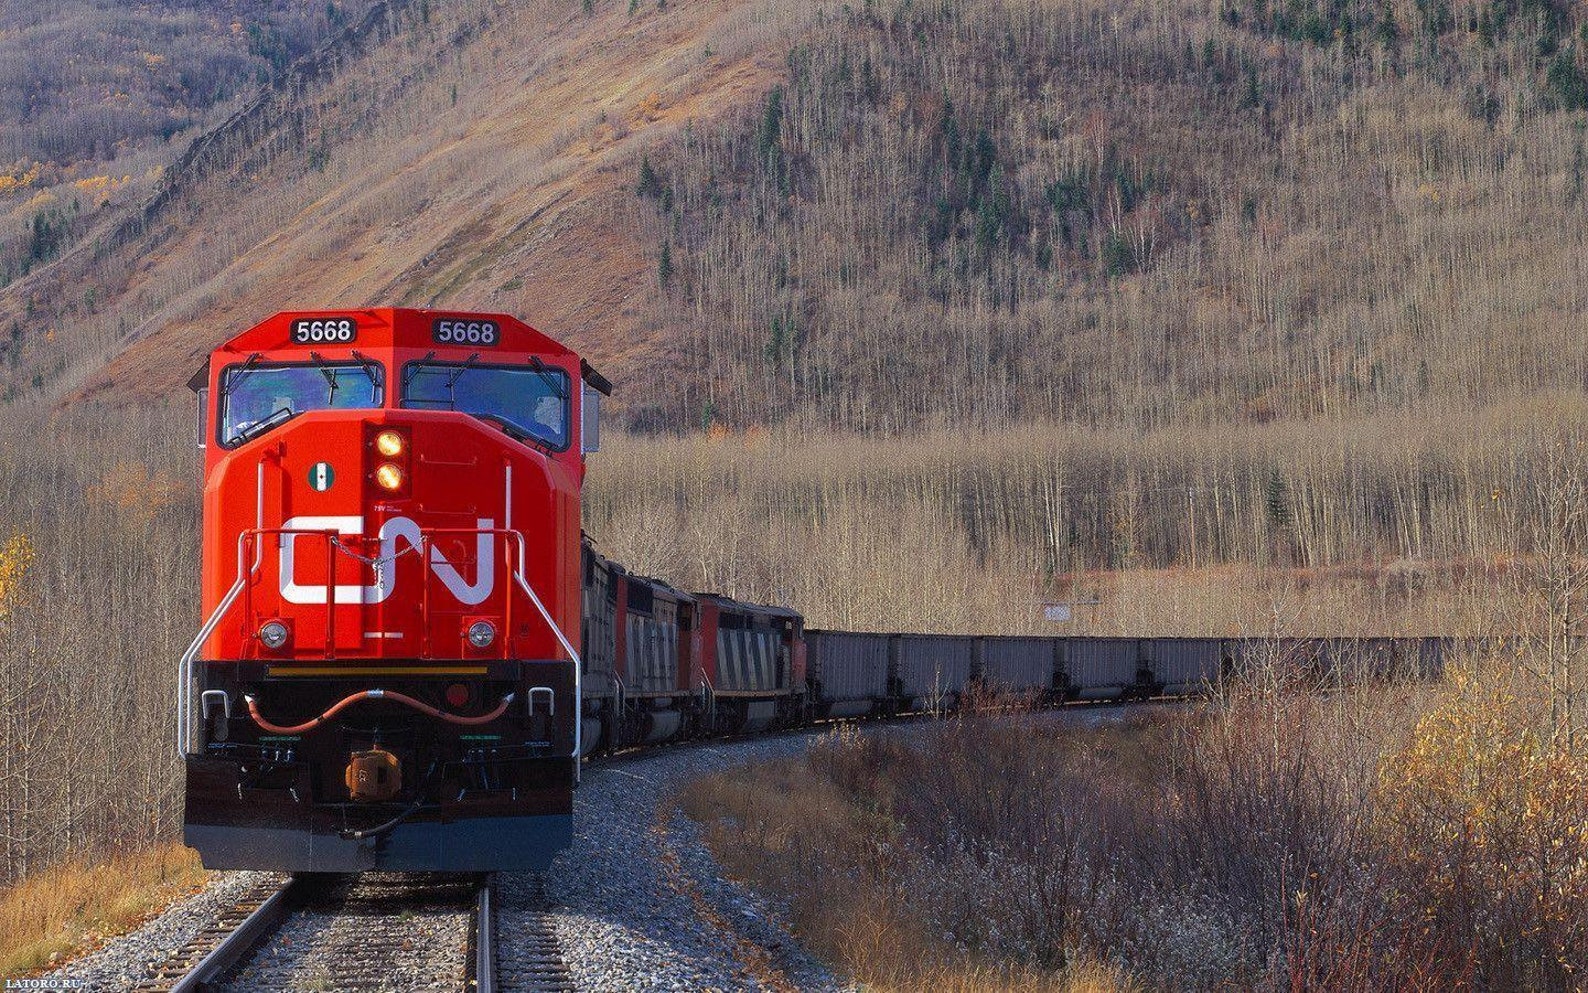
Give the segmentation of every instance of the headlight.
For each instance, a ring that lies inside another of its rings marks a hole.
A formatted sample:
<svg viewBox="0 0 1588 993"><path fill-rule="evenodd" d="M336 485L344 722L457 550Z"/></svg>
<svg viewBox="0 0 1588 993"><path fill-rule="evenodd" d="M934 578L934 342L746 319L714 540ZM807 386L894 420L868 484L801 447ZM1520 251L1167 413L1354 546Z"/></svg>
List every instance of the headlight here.
<svg viewBox="0 0 1588 993"><path fill-rule="evenodd" d="M374 444L377 451L384 457L393 458L401 454L406 446L403 436L395 430L385 430L376 435Z"/></svg>
<svg viewBox="0 0 1588 993"><path fill-rule="evenodd" d="M484 649L489 647L494 641L496 633L494 626L490 622L481 620L471 624L467 633L468 640L476 649Z"/></svg>
<svg viewBox="0 0 1588 993"><path fill-rule="evenodd" d="M403 471L396 465L389 463L384 463L376 470L374 476L376 482L382 487L388 490L393 491L400 489L404 481Z"/></svg>
<svg viewBox="0 0 1588 993"><path fill-rule="evenodd" d="M285 645L289 636L289 631L285 624L279 621L272 620L263 624L259 630L258 635L263 644L268 648L274 650L278 649Z"/></svg>

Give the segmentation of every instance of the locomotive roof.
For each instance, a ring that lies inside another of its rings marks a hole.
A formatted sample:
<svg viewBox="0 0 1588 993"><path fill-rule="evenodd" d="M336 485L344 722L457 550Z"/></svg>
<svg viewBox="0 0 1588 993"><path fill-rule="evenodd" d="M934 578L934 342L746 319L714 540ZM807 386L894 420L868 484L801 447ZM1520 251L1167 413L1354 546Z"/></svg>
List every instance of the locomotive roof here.
<svg viewBox="0 0 1588 993"><path fill-rule="evenodd" d="M433 309L379 307L281 311L231 338L215 349L189 385L196 390L207 384L210 361L228 362L250 355L267 352L307 352L311 349L334 354L349 349L363 353L392 349L463 352L470 349L514 353L530 353L554 357L578 357L571 349L512 315L453 309ZM356 333L352 341L307 344L294 340L294 328L300 321L345 320L356 323ZM458 320L491 323L500 336L486 346L466 343L438 344L437 329L441 322ZM610 394L612 385L587 362L580 360L583 381L603 393Z"/></svg>
<svg viewBox="0 0 1588 993"><path fill-rule="evenodd" d="M636 582L651 586L672 596L676 597L681 601L693 602L696 598L693 594L681 590L663 580L638 574L624 569L624 574L628 581L632 583Z"/></svg>
<svg viewBox="0 0 1588 993"><path fill-rule="evenodd" d="M698 593L694 595L697 600L707 600L715 602L721 608L751 613L758 613L772 616L797 619L803 617L798 611L787 607L748 603L740 601L726 595L715 593Z"/></svg>

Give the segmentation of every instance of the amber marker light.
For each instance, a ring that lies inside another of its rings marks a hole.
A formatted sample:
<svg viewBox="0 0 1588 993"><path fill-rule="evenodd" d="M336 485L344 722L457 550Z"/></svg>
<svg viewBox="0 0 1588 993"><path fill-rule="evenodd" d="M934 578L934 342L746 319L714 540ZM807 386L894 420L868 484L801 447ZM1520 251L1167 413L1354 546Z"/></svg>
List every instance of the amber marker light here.
<svg viewBox="0 0 1588 993"><path fill-rule="evenodd" d="M374 472L374 480L383 488L390 491L396 491L402 487L404 480L403 471L397 466L390 463L384 463Z"/></svg>
<svg viewBox="0 0 1588 993"><path fill-rule="evenodd" d="M384 457L393 458L399 455L404 451L405 443L403 436L398 432L393 430L385 430L376 435L374 442L376 450Z"/></svg>

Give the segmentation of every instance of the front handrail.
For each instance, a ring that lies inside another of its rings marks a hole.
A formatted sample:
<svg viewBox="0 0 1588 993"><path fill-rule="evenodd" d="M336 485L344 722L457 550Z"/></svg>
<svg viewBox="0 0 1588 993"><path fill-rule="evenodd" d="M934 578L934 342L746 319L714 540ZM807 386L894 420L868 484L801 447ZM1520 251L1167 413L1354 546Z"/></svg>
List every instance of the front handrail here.
<svg viewBox="0 0 1588 993"><path fill-rule="evenodd" d="M192 719L191 702L193 666L202 647L237 600L255 569L245 567L245 542L248 531L238 535L238 568L235 582L207 619L179 662L178 710L176 747L179 759L184 759L189 752Z"/></svg>
<svg viewBox="0 0 1588 993"><path fill-rule="evenodd" d="M279 529L251 528L238 533L237 579L207 619L181 658L179 666L177 749L179 759L188 755L193 742L192 687L197 659L203 647L245 591L251 592L251 585L264 556L257 553L254 566L247 565L247 548L266 534L274 534L278 539L285 534L324 536L333 550L343 547L338 532L326 529ZM499 534L516 544L516 561L509 557L514 582L529 599L573 665L574 725L572 757L576 764L582 753L582 657L551 615L527 578L526 561L526 540L522 532L510 528L490 529L446 528L423 531L421 558L428 564L428 542L432 535L450 533ZM334 592L335 576L327 576L327 610L334 614L336 605ZM255 552L262 553L262 541Z"/></svg>
<svg viewBox="0 0 1588 993"><path fill-rule="evenodd" d="M518 536L518 561L513 574L514 580L529 598L568 656L573 665L574 701L573 715L574 725L574 741L571 756L574 760L575 775L578 779L579 761L582 754L582 727L583 721L582 698L582 659L550 614L525 576L525 543L521 533L515 532Z"/></svg>
<svg viewBox="0 0 1588 993"><path fill-rule="evenodd" d="M239 534L237 577L233 585L202 626L199 632L179 661L178 711L176 733L176 746L179 759L185 758L190 733L191 715L192 667L203 646L243 591L245 582L262 563L262 551L256 557L252 567L245 570L244 534ZM262 457L256 466L255 494L256 498L256 528L263 528L263 509L265 486L265 461Z"/></svg>
<svg viewBox="0 0 1588 993"><path fill-rule="evenodd" d="M521 532L513 528L513 464L511 460L504 460L504 486L503 521L505 528L517 535L518 560L514 573L514 580L527 595L568 655L573 665L574 705L573 709L574 739L572 754L575 784L579 783L581 770L583 714L582 697L582 658L550 615L526 578L525 559L526 543Z"/></svg>

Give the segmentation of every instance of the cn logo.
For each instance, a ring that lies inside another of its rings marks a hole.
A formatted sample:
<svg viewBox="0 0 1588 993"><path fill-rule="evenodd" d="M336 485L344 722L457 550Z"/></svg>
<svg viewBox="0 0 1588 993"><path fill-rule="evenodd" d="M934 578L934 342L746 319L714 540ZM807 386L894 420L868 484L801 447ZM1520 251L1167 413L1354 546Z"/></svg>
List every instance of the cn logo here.
<svg viewBox="0 0 1588 993"><path fill-rule="evenodd" d="M369 586L336 585L333 601L337 604L377 604L389 598L394 591L397 555L416 552L420 548L421 530L418 524L404 516L385 521L379 532L379 550L374 563L375 583ZM495 526L493 519L477 519L477 527L483 532L476 536L477 576L472 584L466 581L458 569L449 562L438 548L431 547L429 567L445 587L463 604L473 606L482 603L494 589L494 534L488 532ZM299 585L295 580L296 540L304 535L287 533L280 536L279 569L281 596L289 603L306 605L327 604L327 585ZM285 521L283 529L289 531L335 531L342 535L359 536L364 534L364 519L359 516L301 516ZM308 536L313 548L316 536ZM324 539L319 539L319 546L322 550Z"/></svg>

